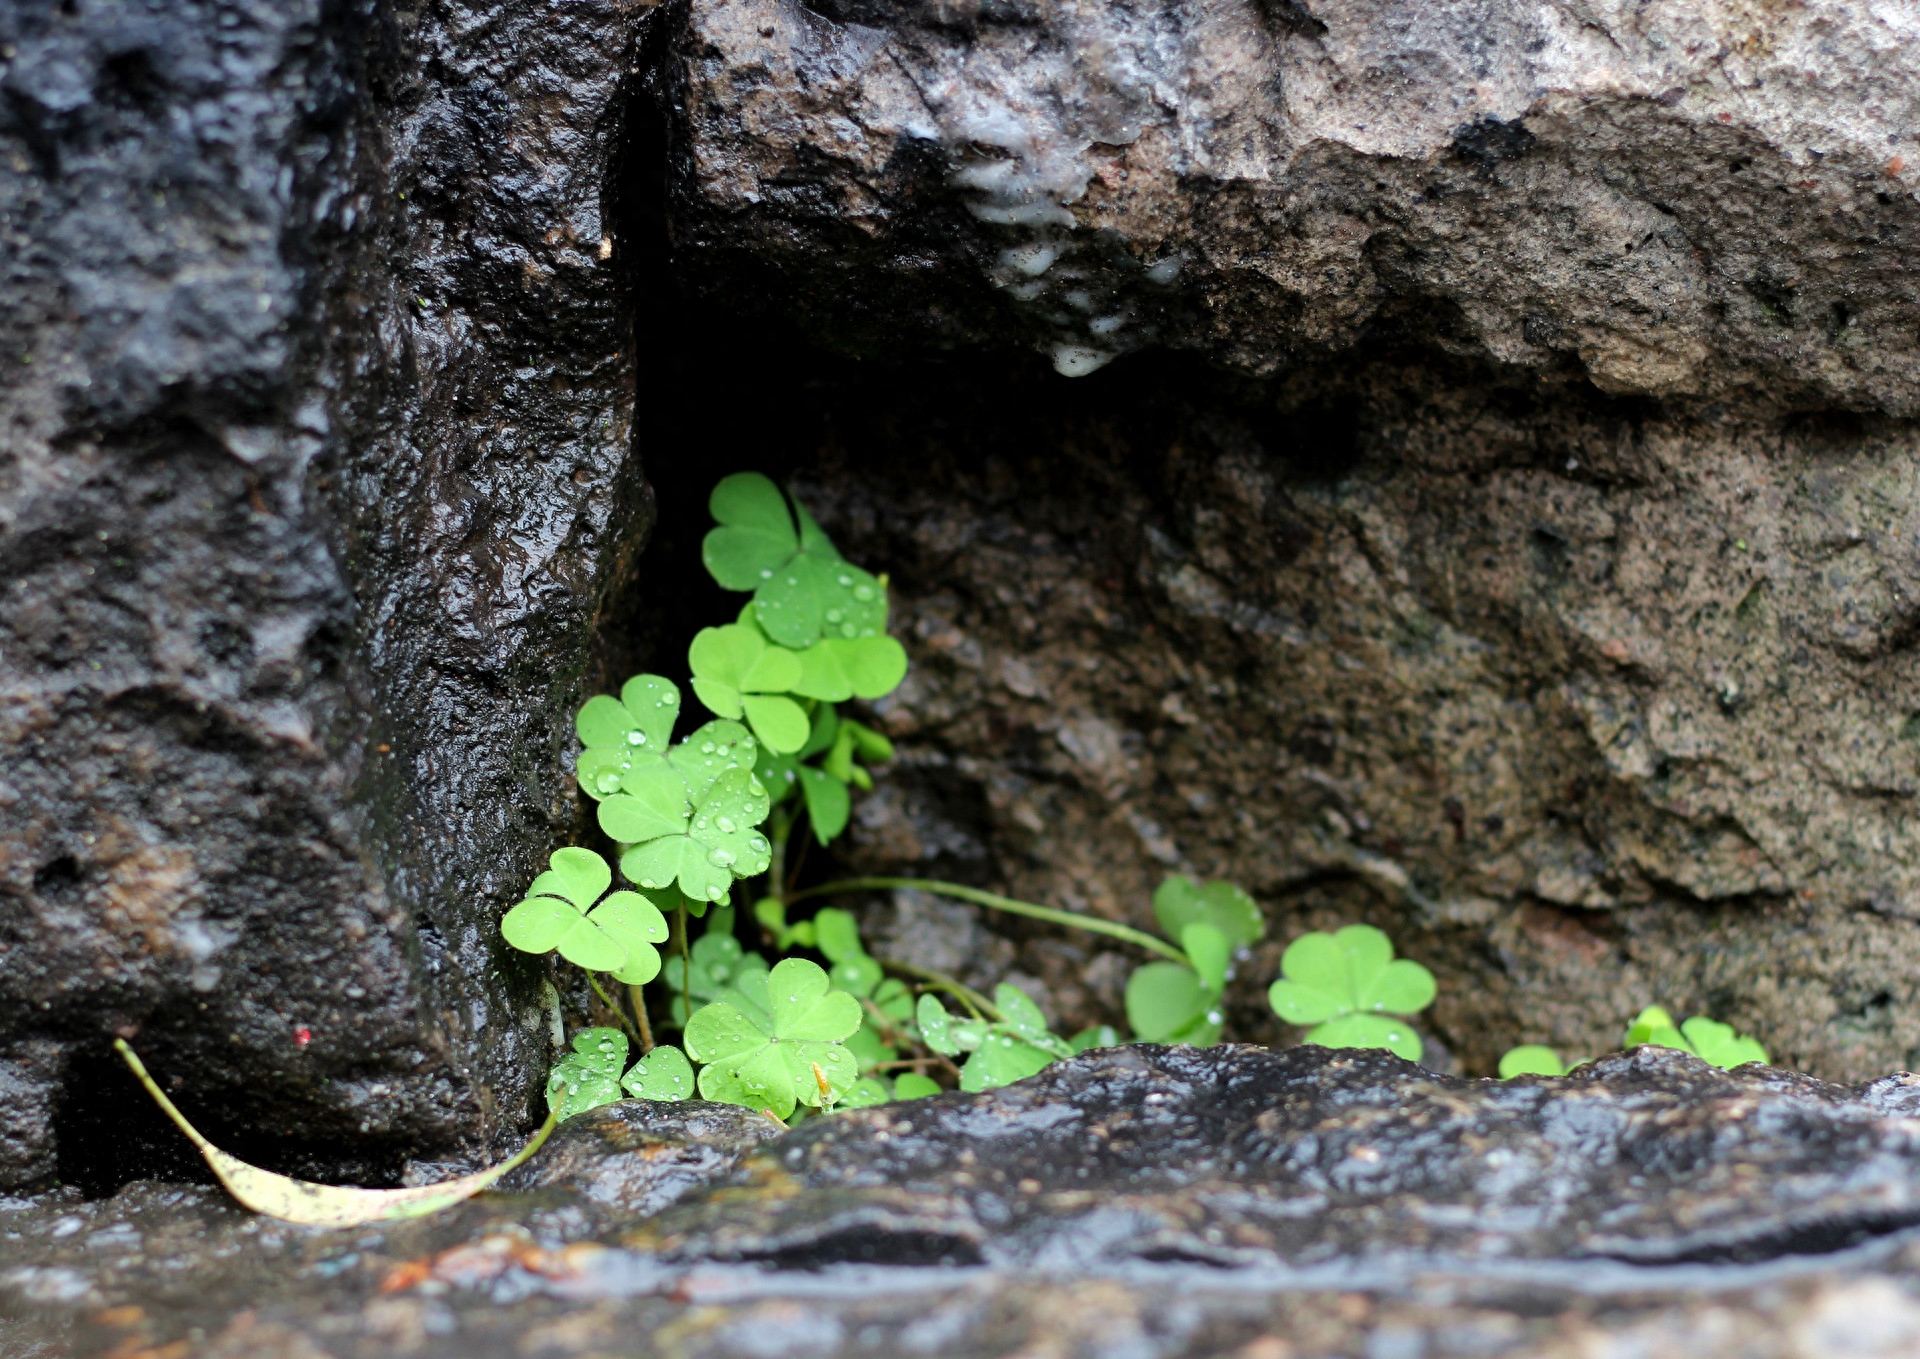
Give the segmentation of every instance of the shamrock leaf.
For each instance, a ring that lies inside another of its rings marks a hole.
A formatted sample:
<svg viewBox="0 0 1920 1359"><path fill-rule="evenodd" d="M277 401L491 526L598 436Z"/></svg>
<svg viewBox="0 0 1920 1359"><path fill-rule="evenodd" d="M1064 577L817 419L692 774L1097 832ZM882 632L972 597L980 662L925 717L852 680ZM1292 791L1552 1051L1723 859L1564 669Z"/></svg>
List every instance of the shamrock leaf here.
<svg viewBox="0 0 1920 1359"><path fill-rule="evenodd" d="M871 1016L863 1014L861 1027L845 1041L845 1047L854 1058L860 1072L864 1074L873 1072L884 1064L896 1060L899 1055L898 1050L886 1043L883 1037L874 1026Z"/></svg>
<svg viewBox="0 0 1920 1359"><path fill-rule="evenodd" d="M662 1045L656 1047L639 1061L622 1079L621 1085L630 1094L638 1098L660 1101L680 1101L689 1098L694 1090L694 1075L692 1067L684 1053L673 1045Z"/></svg>
<svg viewBox="0 0 1920 1359"><path fill-rule="evenodd" d="M1073 1054L1070 1047L1047 1030L1044 1019L1031 999L1003 982L996 990L996 1005L1004 1019L995 1023L954 1018L933 995L921 996L916 1015L923 1043L933 1051L950 1057L964 1051L971 1053L961 1070L961 1089L972 1093L1008 1084L1034 1074L1053 1061Z"/></svg>
<svg viewBox="0 0 1920 1359"><path fill-rule="evenodd" d="M806 697L838 703L850 698L875 699L890 693L904 678L909 661L902 645L890 636L880 635L849 639L828 637L796 654L801 671L796 681L785 688Z"/></svg>
<svg viewBox="0 0 1920 1359"><path fill-rule="evenodd" d="M1499 1078L1510 1079L1522 1075L1562 1076L1569 1068L1555 1050L1541 1045L1522 1045L1511 1049L1501 1057L1498 1067Z"/></svg>
<svg viewBox="0 0 1920 1359"><path fill-rule="evenodd" d="M723 773L688 807L684 800L676 802L664 780L641 795L626 795L601 802L600 823L611 837L633 844L621 858L621 873L645 888L662 888L675 883L688 897L718 902L727 900L734 877L751 877L766 872L771 862L771 843L756 829L769 813L769 801L765 791L747 768L732 768Z"/></svg>
<svg viewBox="0 0 1920 1359"><path fill-rule="evenodd" d="M1128 1018L1138 1040L1157 1042L1179 1042L1205 1046L1218 1042L1225 1019L1220 1006L1232 948L1226 936L1211 924L1196 920L1185 925L1179 937L1192 966L1159 962L1143 965L1130 976L1124 997Z"/></svg>
<svg viewBox="0 0 1920 1359"><path fill-rule="evenodd" d="M757 622L775 642L795 650L812 646L824 636L849 639L878 636L884 630L886 611L885 591L875 577L843 560L827 536L796 501L790 518L786 498L768 478L753 472L725 477L714 490L709 506L718 524L703 540L702 559L715 580L729 590L753 590Z"/></svg>
<svg viewBox="0 0 1920 1359"><path fill-rule="evenodd" d="M690 734L668 752L668 758L685 780L690 797L697 800L720 775L735 769L753 770L756 766L761 746L745 727L731 720L721 719L708 722Z"/></svg>
<svg viewBox="0 0 1920 1359"><path fill-rule="evenodd" d="M797 771L814 834L823 846L830 843L845 827L850 817L851 804L846 782L812 766L800 765Z"/></svg>
<svg viewBox="0 0 1920 1359"><path fill-rule="evenodd" d="M670 1009L675 1022L684 1025L688 1015L687 994L702 1004L724 999L740 1008L752 1010L754 1006L741 993L742 986L764 997L764 984L743 983L750 972L764 979L768 966L759 953L745 951L731 933L711 929L690 947L689 959L669 958L663 967L662 978L676 994ZM764 1013L767 1007L763 998L758 1007Z"/></svg>
<svg viewBox="0 0 1920 1359"><path fill-rule="evenodd" d="M703 1064L697 1085L706 1099L765 1109L785 1120L799 1103L819 1108L843 1098L858 1079L857 1063L842 1044L861 1026L861 1006L853 996L830 990L826 972L803 959L787 959L776 965L766 977L770 1016L765 1024L725 1001L710 1004L692 1016L683 1034L688 1055Z"/></svg>
<svg viewBox="0 0 1920 1359"><path fill-rule="evenodd" d="M859 1078L839 1102L840 1107L850 1109L865 1108L889 1102L894 1098L893 1092L881 1077L866 1075Z"/></svg>
<svg viewBox="0 0 1920 1359"><path fill-rule="evenodd" d="M942 1090L938 1083L923 1074L916 1072L906 1072L895 1078L893 1090L894 1100L909 1100L940 1094Z"/></svg>
<svg viewBox="0 0 1920 1359"><path fill-rule="evenodd" d="M656 675L640 675L627 680L618 699L602 694L588 700L576 717L576 729L585 748L575 768L580 788L595 800L620 791L623 776L637 764L653 763L666 754L671 731L680 709L681 693L672 682Z"/></svg>
<svg viewBox="0 0 1920 1359"><path fill-rule="evenodd" d="M650 980L659 972L659 955L653 946L669 936L665 920L655 905L635 892L619 891L594 904L611 881L611 871L598 854L580 848L563 848L550 857L550 869L535 879L527 898L510 910L501 922L502 936L515 948L535 954L557 949L563 958L589 970L613 973L620 980L638 985Z"/></svg>
<svg viewBox="0 0 1920 1359"><path fill-rule="evenodd" d="M1767 1063L1770 1059L1763 1046L1750 1037L1737 1034L1732 1027L1703 1016L1695 1016L1676 1027L1670 1015L1660 1006L1649 1006L1639 1015L1627 1032L1624 1046L1654 1045L1691 1053L1709 1064L1728 1069L1749 1062Z"/></svg>
<svg viewBox="0 0 1920 1359"><path fill-rule="evenodd" d="M770 644L757 628L734 624L700 630L688 650L695 693L708 708L723 718L737 719L743 716L762 742L779 753L797 752L805 744L810 733L808 717L785 693L798 687L802 677L801 663L792 651Z"/></svg>
<svg viewBox="0 0 1920 1359"><path fill-rule="evenodd" d="M1123 1041L1118 1031L1112 1025L1101 1025L1080 1030L1068 1041L1068 1045L1075 1055L1097 1048L1117 1046Z"/></svg>
<svg viewBox="0 0 1920 1359"><path fill-rule="evenodd" d="M830 978L834 986L857 997L870 996L885 976L880 964L864 951L855 919L850 912L836 908L824 908L816 913L813 921L815 946L831 961Z"/></svg>
<svg viewBox="0 0 1920 1359"><path fill-rule="evenodd" d="M1313 931L1293 941L1282 958L1282 977L1269 988L1270 1005L1288 1023L1314 1026L1304 1041L1332 1047L1386 1047L1409 1060L1419 1061L1423 1046L1407 1025L1386 1018L1413 1014L1431 1003L1436 991L1431 973L1415 962L1394 959L1391 943L1383 932L1368 926L1354 924L1331 935Z"/></svg>
<svg viewBox="0 0 1920 1359"><path fill-rule="evenodd" d="M1303 1041L1330 1048L1384 1048L1409 1061L1418 1061L1423 1054L1423 1043L1404 1021L1391 1016L1368 1013L1348 1013L1309 1029Z"/></svg>
<svg viewBox="0 0 1920 1359"><path fill-rule="evenodd" d="M619 1100L621 1073L627 1054L627 1038L619 1030L610 1028L588 1028L576 1034L572 1041L573 1051L552 1068L547 1085L548 1102L559 1120Z"/></svg>
<svg viewBox="0 0 1920 1359"><path fill-rule="evenodd" d="M1264 933L1264 921L1258 906L1246 892L1229 882L1217 881L1201 885L1191 878L1175 874L1164 880L1153 896L1154 916L1168 939L1180 939L1187 925L1198 923L1208 924L1225 937L1232 947L1245 947L1257 942Z"/></svg>

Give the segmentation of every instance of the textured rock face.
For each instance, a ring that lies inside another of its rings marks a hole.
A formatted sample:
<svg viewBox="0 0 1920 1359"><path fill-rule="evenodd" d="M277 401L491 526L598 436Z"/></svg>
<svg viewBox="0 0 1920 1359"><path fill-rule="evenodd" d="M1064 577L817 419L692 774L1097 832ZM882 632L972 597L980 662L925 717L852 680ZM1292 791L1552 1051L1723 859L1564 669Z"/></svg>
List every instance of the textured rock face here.
<svg viewBox="0 0 1920 1359"><path fill-rule="evenodd" d="M905 754L859 811L852 856L861 867L1007 883L1016 894L1150 925L1148 895L1169 870L1233 878L1268 907L1270 943L1246 969L1233 1034L1284 1040L1259 990L1300 930L1371 919L1443 979L1428 1031L1480 1073L1521 1040L1604 1053L1644 1003L1715 1013L1760 1036L1785 1066L1857 1080L1920 1062L1913 957L1920 853L1909 805L1920 778L1914 643L1915 435L1903 424L1696 418L1488 380L1403 355L1354 372L1316 374L1299 409L1142 360L1077 383L982 364L931 388L927 368L850 377L826 400L820 444L792 439L802 493L855 558L889 572L915 668L883 715ZM1126 968L1093 963L1086 939L1041 930L1009 964L1044 984L1063 1024L1116 1020ZM880 911L871 921L909 961L921 935Z"/></svg>
<svg viewBox="0 0 1920 1359"><path fill-rule="evenodd" d="M678 235L723 275L773 267L831 333L873 341L904 330L929 343L1018 340L1049 352L1069 374L1146 345L1193 347L1249 373L1270 374L1398 332L1508 366L1584 374L1606 392L1677 396L1763 390L1767 397L1909 414L1920 412L1920 305L1912 278L1920 237L1920 23L1909 6L1826 1L1783 7L1714 3L1524 5L1490 0L1410 7L1387 0L1165 0L1151 4L729 0L692 4L675 71L685 156L675 164Z"/></svg>
<svg viewBox="0 0 1920 1359"><path fill-rule="evenodd" d="M196 1188L135 1184L114 1199L0 1210L0 1340L22 1353L102 1353L187 1342L217 1356L686 1354L1191 1356L1400 1355L1890 1356L1909 1352L1920 1328L1914 1247L1899 1228L1919 1218L1911 1077L1845 1089L1758 1067L1725 1074L1673 1052L1612 1058L1561 1081L1471 1082L1439 1078L1383 1054L1142 1047L1094 1053L1011 1088L836 1115L769 1142L771 1124L743 1110L624 1103L577 1118L505 1187L442 1217L345 1235L278 1229Z"/></svg>
<svg viewBox="0 0 1920 1359"><path fill-rule="evenodd" d="M178 0L120 3L0 6L0 249L9 264L0 307L0 827L0 1186L74 1174L110 1177L128 1141L123 1087L102 1045L109 1030L136 1031L156 1071L193 1074L189 1107L214 1130L281 1163L388 1174L403 1155L481 1141L522 1118L547 1031L532 978L502 973L486 928L571 818L557 730L590 657L590 625L647 510L627 455L629 347L599 218L631 18L619 5L386 7Z"/></svg>

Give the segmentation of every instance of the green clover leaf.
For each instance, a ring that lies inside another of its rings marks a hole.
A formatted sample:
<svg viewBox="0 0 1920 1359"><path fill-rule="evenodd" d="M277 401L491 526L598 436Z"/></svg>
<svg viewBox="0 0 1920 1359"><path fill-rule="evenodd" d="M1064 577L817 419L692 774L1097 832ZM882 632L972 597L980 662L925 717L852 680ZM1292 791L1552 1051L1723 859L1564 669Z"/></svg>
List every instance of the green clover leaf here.
<svg viewBox="0 0 1920 1359"><path fill-rule="evenodd" d="M651 1100L677 1102L689 1098L694 1090L694 1075L692 1067L684 1053L672 1044L653 1047L621 1080L622 1087L634 1097Z"/></svg>
<svg viewBox="0 0 1920 1359"><path fill-rule="evenodd" d="M909 661L903 646L891 636L879 635L852 639L828 637L797 653L800 675L787 689L803 696L830 702L841 702L851 698L877 699L893 691L903 681Z"/></svg>
<svg viewBox="0 0 1920 1359"><path fill-rule="evenodd" d="M1764 1047L1749 1036L1737 1034L1731 1026L1703 1016L1692 1017L1676 1027L1669 1013L1659 1006L1648 1006L1636 1019L1626 1034L1624 1046L1650 1045L1671 1048L1693 1054L1709 1064L1727 1069L1750 1062L1768 1063L1770 1059Z"/></svg>
<svg viewBox="0 0 1920 1359"><path fill-rule="evenodd" d="M559 1120L564 1120L584 1111L617 1101L620 1097L620 1080L627 1053L627 1038L619 1030L610 1028L588 1028L576 1034L572 1041L573 1051L551 1069L547 1085L549 1107L556 1110Z"/></svg>
<svg viewBox="0 0 1920 1359"><path fill-rule="evenodd" d="M1289 1023L1314 1026L1303 1041L1331 1047L1385 1047L1414 1062L1424 1052L1420 1041L1407 1025L1388 1017L1414 1014L1431 1003L1437 991L1430 971L1409 960L1395 960L1391 943L1383 932L1368 926L1354 924L1331 935L1313 931L1293 941L1282 958L1282 977L1269 988L1269 1001L1276 1014Z"/></svg>
<svg viewBox="0 0 1920 1359"><path fill-rule="evenodd" d="M1056 1054L1001 1030L997 1026L985 1038L961 1069L960 1089L971 1094L1010 1084L1035 1074L1058 1058Z"/></svg>
<svg viewBox="0 0 1920 1359"><path fill-rule="evenodd" d="M823 908L814 916L814 944L831 962L830 978L834 986L857 997L869 997L882 982L884 975L881 965L864 950L855 919L851 913L837 908Z"/></svg>
<svg viewBox="0 0 1920 1359"><path fill-rule="evenodd" d="M1100 1025L1081 1030L1068 1041L1068 1045L1075 1055L1094 1049L1120 1045L1123 1041L1117 1029L1110 1025Z"/></svg>
<svg viewBox="0 0 1920 1359"><path fill-rule="evenodd" d="M582 790L596 800L621 790L623 775L637 764L650 763L665 755L681 701L680 690L670 681L656 675L640 675L627 680L618 699L602 694L588 700L576 717L576 729L585 748L576 764L576 778Z"/></svg>
<svg viewBox="0 0 1920 1359"><path fill-rule="evenodd" d="M724 1000L746 1010L755 1008L741 993L744 977L751 972L763 979L769 967L760 953L744 951L733 934L710 930L692 944L685 966L678 957L667 959L661 977L675 994L670 1011L676 1023L684 1025L688 1015L687 994L700 1004ZM764 996L764 980L758 985L745 983L747 989ZM758 1007L763 1013L768 1009L763 999Z"/></svg>
<svg viewBox="0 0 1920 1359"><path fill-rule="evenodd" d="M862 1075L839 1102L839 1107L849 1109L865 1108L891 1102L894 1096L884 1079L870 1075Z"/></svg>
<svg viewBox="0 0 1920 1359"><path fill-rule="evenodd" d="M851 801L847 783L822 770L802 764L797 770L814 835L824 847L844 830L850 818Z"/></svg>
<svg viewBox="0 0 1920 1359"><path fill-rule="evenodd" d="M936 997L924 993L918 1000L916 1011L916 1022L924 1043L932 1052L951 1057L961 1052L957 1036L954 1032L952 1017Z"/></svg>
<svg viewBox="0 0 1920 1359"><path fill-rule="evenodd" d="M893 1095L895 1100L908 1100L922 1098L943 1093L939 1084L929 1077L917 1072L905 1072L894 1079Z"/></svg>
<svg viewBox="0 0 1920 1359"><path fill-rule="evenodd" d="M558 950L563 958L589 970L613 973L619 980L642 985L659 972L659 956L653 945L668 938L667 922L656 907L636 892L616 892L595 904L611 881L611 871L599 855L581 848L564 848L551 855L549 871L539 875L529 889L529 897L512 908L501 921L502 935L512 947L534 954Z"/></svg>
<svg viewBox="0 0 1920 1359"><path fill-rule="evenodd" d="M1198 923L1209 925L1223 935L1234 948L1250 946L1264 935L1265 923L1259 908L1250 895L1232 883L1218 880L1201 885L1189 877L1174 875L1164 880L1153 896L1153 908L1156 920L1168 939L1180 939L1187 925Z"/></svg>
<svg viewBox="0 0 1920 1359"><path fill-rule="evenodd" d="M708 708L724 719L739 719L744 715L750 727L765 745L780 753L797 752L806 743L811 728L805 712L784 694L797 688L803 675L800 661L792 651L770 644L757 628L734 624L700 630L688 651L695 693Z"/></svg>
<svg viewBox="0 0 1920 1359"><path fill-rule="evenodd" d="M1521 1075L1562 1076L1570 1068L1555 1050L1541 1045L1521 1045L1507 1051L1500 1060L1497 1073L1501 1079L1512 1079Z"/></svg>
<svg viewBox="0 0 1920 1359"><path fill-rule="evenodd" d="M1126 1013L1137 1039L1144 1041L1186 1043L1204 1047L1218 1042L1225 1021L1221 1006L1232 946L1226 935L1210 923L1195 919L1182 928L1179 937L1191 966L1167 962L1148 963L1130 975L1125 994Z"/></svg>
<svg viewBox="0 0 1920 1359"><path fill-rule="evenodd" d="M720 775L735 769L754 770L759 756L760 744L745 727L734 721L718 718L699 727L668 752L668 759L686 781L689 797L697 800Z"/></svg>
<svg viewBox="0 0 1920 1359"><path fill-rule="evenodd" d="M720 774L682 816L664 782L645 796L626 795L601 802L600 823L611 837L633 845L621 857L621 873L643 887L656 889L675 884L690 898L719 902L728 898L733 880L765 873L771 862L771 844L757 828L769 813L768 794L747 768L731 768ZM622 832L643 832L637 839Z"/></svg>
<svg viewBox="0 0 1920 1359"><path fill-rule="evenodd" d="M757 622L772 640L794 650L808 648L826 636L849 640L880 635L885 629L886 607L885 590L874 576L846 562L804 508L794 501L790 518L786 498L768 478L754 472L725 477L714 490L709 506L719 526L707 533L702 546L703 561L716 581L729 590L753 590Z"/></svg>
<svg viewBox="0 0 1920 1359"><path fill-rule="evenodd" d="M785 1120L799 1103L818 1108L842 1099L859 1077L856 1061L842 1044L861 1026L862 1008L853 996L830 990L826 972L803 959L786 959L765 976L770 1005L770 1019L765 1025L732 1004L716 1001L690 1018L683 1034L688 1055L703 1064L698 1083L701 1094L710 1100L766 1109Z"/></svg>

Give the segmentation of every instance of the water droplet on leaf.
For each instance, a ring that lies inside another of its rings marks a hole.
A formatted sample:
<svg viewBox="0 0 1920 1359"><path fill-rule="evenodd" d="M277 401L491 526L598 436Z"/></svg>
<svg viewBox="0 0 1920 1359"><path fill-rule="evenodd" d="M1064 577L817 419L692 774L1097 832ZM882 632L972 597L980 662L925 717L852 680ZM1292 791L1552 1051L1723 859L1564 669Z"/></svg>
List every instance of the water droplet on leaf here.
<svg viewBox="0 0 1920 1359"><path fill-rule="evenodd" d="M730 817L721 816L716 819L717 828L723 833L731 834L737 829L736 824Z"/></svg>
<svg viewBox="0 0 1920 1359"><path fill-rule="evenodd" d="M646 740L645 735L641 730L630 730L627 734L627 741L629 745L636 746L644 745Z"/></svg>
<svg viewBox="0 0 1920 1359"><path fill-rule="evenodd" d="M858 630L854 623L848 622L842 624L840 629L843 635L848 638L852 638L858 635Z"/></svg>
<svg viewBox="0 0 1920 1359"><path fill-rule="evenodd" d="M713 866L723 868L731 866L736 857L732 852L722 848L714 848L709 853L708 860Z"/></svg>
<svg viewBox="0 0 1920 1359"><path fill-rule="evenodd" d="M604 794L614 792L619 788L621 780L618 774L611 772L606 772L601 774L597 780L597 790Z"/></svg>

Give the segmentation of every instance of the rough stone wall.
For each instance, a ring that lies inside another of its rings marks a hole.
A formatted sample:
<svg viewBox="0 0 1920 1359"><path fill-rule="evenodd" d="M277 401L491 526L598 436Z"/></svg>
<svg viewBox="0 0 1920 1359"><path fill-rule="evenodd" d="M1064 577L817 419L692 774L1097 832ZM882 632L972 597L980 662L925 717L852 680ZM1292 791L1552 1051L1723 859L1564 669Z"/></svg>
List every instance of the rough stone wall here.
<svg viewBox="0 0 1920 1359"><path fill-rule="evenodd" d="M0 1186L46 1180L69 1154L107 1176L141 1120L104 1047L110 1031L128 1032L206 1127L274 1164L360 1175L390 1174L402 1156L476 1146L526 1117L531 1043L546 1041L532 976L501 971L486 927L573 816L554 734L590 659L590 625L648 511L626 455L631 395L625 324L599 217L633 15L622 4L433 6L412 9L249 0L36 1L0 7L0 560L7 595L0 626Z"/></svg>
<svg viewBox="0 0 1920 1359"><path fill-rule="evenodd" d="M1420 324L1447 348L1527 369L1577 368L1606 391L1709 396L1756 385L1806 401L1920 414L1920 297L1913 282L1920 239L1920 20L1910 5L1827 0L1777 7L1738 0L1530 4L1493 0L1411 6L1392 0L1165 0L1133 6L1090 0L729 1L692 4L678 59L684 154L676 164L680 240L707 253L712 273L768 266L841 339L1022 342L1049 352L1071 374L1143 346L1190 346L1253 374L1356 348L1383 325Z"/></svg>
<svg viewBox="0 0 1920 1359"><path fill-rule="evenodd" d="M1519 1040L1604 1052L1642 1004L1709 1011L1757 1032L1789 1066L1855 1079L1920 1061L1916 957L1920 503L1920 311L1915 298L1920 36L1911 6L1861 5L1385 3L924 4L731 0L688 7L670 65L673 228L684 275L742 312L774 303L799 329L858 357L825 381L819 425L778 445L830 528L872 568L890 570L916 670L885 716L904 741L903 766L866 806L849 855L868 868L914 862L1141 923L1157 876L1172 869L1235 877L1268 903L1274 934L1240 985L1239 1034L1284 1038L1257 990L1298 928L1370 917L1443 976L1431 1032L1473 1071ZM1126 968L1031 930L1014 960L975 938L954 955L1043 982L1066 1023L1115 1017ZM897 366L902 345L921 351L1037 348L1081 388L996 360ZM901 949L941 928L911 900L872 920Z"/></svg>

